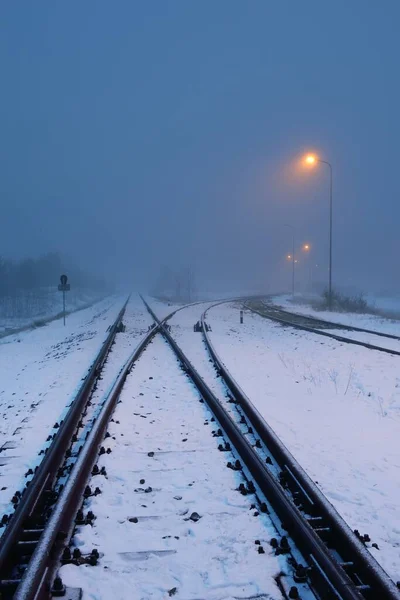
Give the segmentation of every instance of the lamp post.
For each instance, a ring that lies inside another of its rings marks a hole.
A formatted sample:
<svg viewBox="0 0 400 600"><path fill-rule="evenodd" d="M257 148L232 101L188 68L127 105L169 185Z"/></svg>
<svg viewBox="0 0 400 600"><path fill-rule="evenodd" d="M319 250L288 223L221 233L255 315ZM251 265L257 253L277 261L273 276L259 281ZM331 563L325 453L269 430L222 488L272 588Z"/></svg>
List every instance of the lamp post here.
<svg viewBox="0 0 400 600"><path fill-rule="evenodd" d="M295 248L294 231L294 227L291 225L286 224L285 227L291 228L292 232L292 253L291 257L292 261L292 297L294 300L295 280Z"/></svg>
<svg viewBox="0 0 400 600"><path fill-rule="evenodd" d="M329 282L328 301L328 306L330 311L332 308L332 217L333 195L333 176L332 165L327 161L323 160L312 154L308 154L305 159L306 164L313 166L317 162L325 164L329 167L330 177L330 206L329 213L330 211L329 232Z"/></svg>
<svg viewBox="0 0 400 600"><path fill-rule="evenodd" d="M304 243L302 246L302 251L307 254L310 253L311 249L311 245L308 243ZM308 286L310 289L311 291L312 287L312 267L310 263L309 270L309 279Z"/></svg>

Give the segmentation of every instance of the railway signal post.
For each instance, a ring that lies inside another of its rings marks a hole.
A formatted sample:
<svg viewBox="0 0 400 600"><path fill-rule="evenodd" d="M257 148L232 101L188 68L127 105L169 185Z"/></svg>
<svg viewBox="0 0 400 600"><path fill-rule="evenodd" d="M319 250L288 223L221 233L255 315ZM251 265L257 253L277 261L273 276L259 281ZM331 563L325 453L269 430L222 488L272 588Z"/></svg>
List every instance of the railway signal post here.
<svg viewBox="0 0 400 600"><path fill-rule="evenodd" d="M66 318L65 297L65 293L66 291L70 291L70 284L66 282L68 281L68 277L67 276L63 274L60 278L60 282L61 282L58 286L58 290L63 292L63 317L64 327L66 323Z"/></svg>

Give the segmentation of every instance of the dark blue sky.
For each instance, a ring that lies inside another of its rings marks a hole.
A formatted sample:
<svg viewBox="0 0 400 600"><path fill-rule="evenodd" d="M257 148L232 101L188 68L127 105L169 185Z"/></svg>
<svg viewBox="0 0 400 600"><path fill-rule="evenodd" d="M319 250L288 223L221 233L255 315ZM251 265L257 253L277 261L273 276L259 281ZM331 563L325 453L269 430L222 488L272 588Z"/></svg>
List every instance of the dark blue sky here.
<svg viewBox="0 0 400 600"><path fill-rule="evenodd" d="M338 0L334 2L282 0L122 1L6 1L0 4L1 117L0 139L1 193L0 255L25 256L59 249L87 264L139 283L155 275L160 265L194 264L199 273L214 279L241 279L245 275L277 285L286 277L288 267L283 258L290 245L290 234L284 223L294 224L298 241L311 240L315 261L326 271L328 220L328 173L321 168L310 174L292 173L290 167L302 151L312 148L334 165L334 278L347 284L353 281L364 289L391 287L398 273L400 208L399 203L400 71L399 0Z"/></svg>

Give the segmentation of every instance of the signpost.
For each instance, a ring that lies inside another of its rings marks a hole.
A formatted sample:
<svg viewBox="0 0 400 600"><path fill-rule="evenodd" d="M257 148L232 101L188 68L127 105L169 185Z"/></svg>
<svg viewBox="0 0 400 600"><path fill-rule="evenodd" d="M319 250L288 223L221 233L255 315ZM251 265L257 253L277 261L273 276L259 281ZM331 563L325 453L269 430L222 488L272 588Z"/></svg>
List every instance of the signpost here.
<svg viewBox="0 0 400 600"><path fill-rule="evenodd" d="M65 293L66 291L70 291L70 284L67 283L68 279L67 275L62 274L60 278L61 283L58 286L58 290L63 292L63 317L64 327L65 325L65 319L66 315L65 304Z"/></svg>

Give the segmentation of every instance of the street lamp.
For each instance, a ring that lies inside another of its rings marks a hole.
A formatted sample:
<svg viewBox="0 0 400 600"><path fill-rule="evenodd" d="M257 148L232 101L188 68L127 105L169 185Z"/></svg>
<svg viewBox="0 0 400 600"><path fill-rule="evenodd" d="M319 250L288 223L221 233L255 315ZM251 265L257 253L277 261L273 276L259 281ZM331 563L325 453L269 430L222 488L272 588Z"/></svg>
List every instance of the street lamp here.
<svg viewBox="0 0 400 600"><path fill-rule="evenodd" d="M295 279L295 250L294 231L294 227L291 225L286 224L285 227L291 228L292 232L292 255L288 254L288 260L292 259L292 297L294 300Z"/></svg>
<svg viewBox="0 0 400 600"><path fill-rule="evenodd" d="M302 247L302 250L305 254L309 254L310 259L311 257L311 244L309 243L304 243ZM311 292L312 290L312 261L310 260L308 264L309 264L309 286Z"/></svg>
<svg viewBox="0 0 400 600"><path fill-rule="evenodd" d="M329 290L328 294L329 310L333 309L332 308L332 211L333 189L333 180L332 165L327 161L320 159L316 155L312 154L308 154L305 158L305 162L307 166L313 166L317 163L323 163L329 167L330 177L330 214L329 237Z"/></svg>

